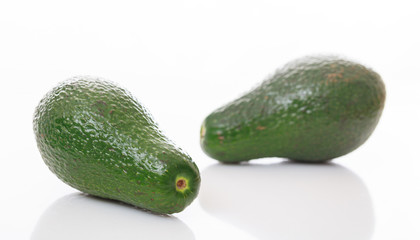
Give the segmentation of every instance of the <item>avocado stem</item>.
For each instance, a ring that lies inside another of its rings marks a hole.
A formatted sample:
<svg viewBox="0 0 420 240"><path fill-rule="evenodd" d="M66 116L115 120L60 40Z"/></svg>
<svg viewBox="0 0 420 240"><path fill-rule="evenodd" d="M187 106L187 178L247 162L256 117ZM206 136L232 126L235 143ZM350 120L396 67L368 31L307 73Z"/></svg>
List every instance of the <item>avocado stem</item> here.
<svg viewBox="0 0 420 240"><path fill-rule="evenodd" d="M185 180L183 179L179 179L176 183L176 187L180 190L181 190L185 189L186 185L187 185Z"/></svg>

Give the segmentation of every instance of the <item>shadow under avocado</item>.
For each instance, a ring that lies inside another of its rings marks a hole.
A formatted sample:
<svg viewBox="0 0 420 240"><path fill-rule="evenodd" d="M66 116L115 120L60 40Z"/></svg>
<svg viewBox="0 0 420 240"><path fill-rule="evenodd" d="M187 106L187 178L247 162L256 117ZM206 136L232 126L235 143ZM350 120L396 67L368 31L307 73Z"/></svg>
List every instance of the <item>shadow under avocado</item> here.
<svg viewBox="0 0 420 240"><path fill-rule="evenodd" d="M215 216L247 231L260 239L315 240L366 240L371 239L374 227L374 216L371 198L365 184L356 174L341 166L334 164L302 164L290 162L264 165L248 164L233 165L219 164L212 165L202 172L202 184L199 201L204 210Z"/></svg>
<svg viewBox="0 0 420 240"><path fill-rule="evenodd" d="M175 217L167 215L159 215L137 209L131 206L113 201L102 199L79 193L64 196L53 203L42 215L38 221L31 237L32 240L39 240L58 239L62 240L73 239L99 239L103 240L110 239L114 240L117 239L168 239L191 240L195 239L192 231L181 221Z"/></svg>

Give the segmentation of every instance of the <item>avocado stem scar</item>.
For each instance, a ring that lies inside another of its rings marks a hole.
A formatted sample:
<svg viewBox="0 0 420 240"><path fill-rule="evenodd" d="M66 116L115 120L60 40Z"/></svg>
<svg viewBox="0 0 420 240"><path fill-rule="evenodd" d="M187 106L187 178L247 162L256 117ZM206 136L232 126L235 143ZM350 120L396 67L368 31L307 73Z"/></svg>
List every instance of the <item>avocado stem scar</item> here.
<svg viewBox="0 0 420 240"><path fill-rule="evenodd" d="M186 186L186 181L183 179L179 179L176 183L176 185L179 190L183 190Z"/></svg>
<svg viewBox="0 0 420 240"><path fill-rule="evenodd" d="M184 178L186 177L178 176L180 177L177 177L175 181L175 185L176 191L183 193L188 189L189 189L188 179Z"/></svg>

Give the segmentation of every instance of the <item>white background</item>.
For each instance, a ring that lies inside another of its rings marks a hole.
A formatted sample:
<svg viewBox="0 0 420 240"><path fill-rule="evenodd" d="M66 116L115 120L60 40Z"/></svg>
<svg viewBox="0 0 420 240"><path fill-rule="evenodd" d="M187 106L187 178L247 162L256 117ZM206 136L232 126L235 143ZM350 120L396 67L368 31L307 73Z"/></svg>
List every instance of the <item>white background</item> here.
<svg viewBox="0 0 420 240"><path fill-rule="evenodd" d="M119 1L13 1L1 0L0 5L0 195L0 239L247 239L330 240L334 239L411 240L420 238L420 160L418 154L420 130L419 62L420 50L420 8L415 1L310 1L228 0L196 1L191 0ZM164 132L196 161L202 173L203 183L199 198L184 211L169 217L160 217L123 205L88 197L62 183L45 166L36 147L32 129L32 114L42 96L59 82L75 75L92 75L112 80L127 88L149 109ZM199 131L202 120L213 110L253 87L276 69L289 61L302 56L321 53L338 54L370 66L382 76L387 88L387 98L382 118L372 137L357 150L334 161L335 165L311 165L291 164L282 159L267 159L252 161L250 166L223 166L206 156L199 147Z"/></svg>

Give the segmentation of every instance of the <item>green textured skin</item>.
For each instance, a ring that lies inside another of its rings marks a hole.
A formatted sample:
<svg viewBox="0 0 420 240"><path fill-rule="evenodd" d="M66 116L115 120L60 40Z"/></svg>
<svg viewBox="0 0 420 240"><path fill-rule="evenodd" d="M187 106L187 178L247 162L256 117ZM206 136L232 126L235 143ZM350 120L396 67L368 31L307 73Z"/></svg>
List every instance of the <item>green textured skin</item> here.
<svg viewBox="0 0 420 240"><path fill-rule="evenodd" d="M223 162L237 162L266 157L282 157L305 162L324 162L351 152L365 142L376 127L384 107L386 93L384 84L379 75L372 70L357 63L332 56L309 56L294 61L286 65L266 80L259 86L241 97L214 111L204 120L201 130L201 147L211 157Z"/></svg>
<svg viewBox="0 0 420 240"><path fill-rule="evenodd" d="M39 150L45 163L54 174L64 182L80 191L100 197L122 201L157 213L168 214L182 211L187 206L195 199L198 193L200 184L200 176L198 168L188 155L178 148L162 134L146 109L126 90L112 83L91 77L75 77L60 84L49 92L41 101L35 111L33 125ZM176 182L179 177L186 179L187 185L183 192L176 188Z"/></svg>

